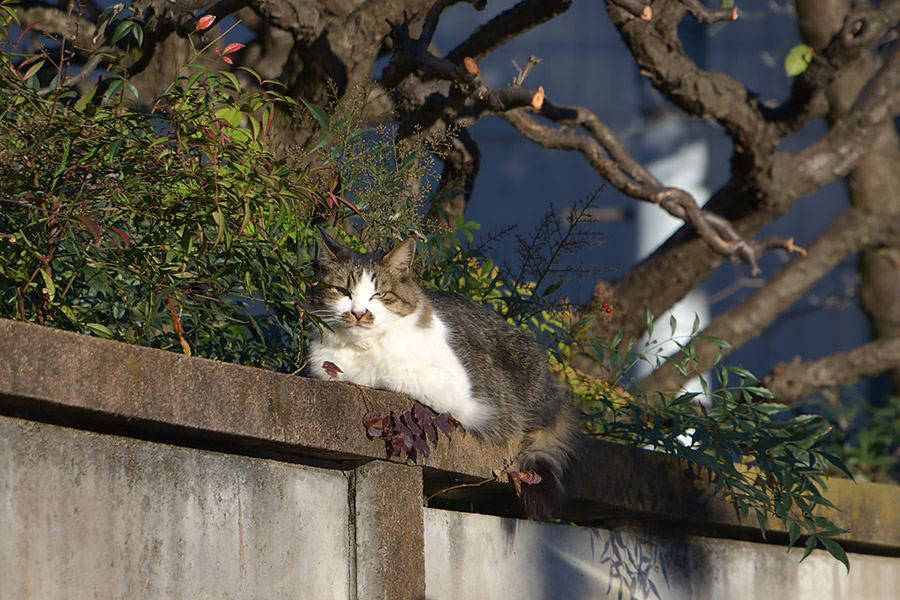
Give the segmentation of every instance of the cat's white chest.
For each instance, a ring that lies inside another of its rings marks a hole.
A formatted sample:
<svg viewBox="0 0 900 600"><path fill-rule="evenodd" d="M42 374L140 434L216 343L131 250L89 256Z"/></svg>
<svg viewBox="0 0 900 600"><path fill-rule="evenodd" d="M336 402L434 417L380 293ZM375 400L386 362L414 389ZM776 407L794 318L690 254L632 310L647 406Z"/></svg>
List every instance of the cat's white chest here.
<svg viewBox="0 0 900 600"><path fill-rule="evenodd" d="M418 326L418 314L411 314L368 336L352 336L346 333L326 331L320 341L316 335L310 349L311 370L320 378L329 378L322 366L324 361L329 361L340 369L337 379L402 393L429 406L438 412L448 412L469 430L478 431L490 417L486 403L472 398L470 380L462 364L449 345L447 328L439 318L433 317L427 326Z"/></svg>

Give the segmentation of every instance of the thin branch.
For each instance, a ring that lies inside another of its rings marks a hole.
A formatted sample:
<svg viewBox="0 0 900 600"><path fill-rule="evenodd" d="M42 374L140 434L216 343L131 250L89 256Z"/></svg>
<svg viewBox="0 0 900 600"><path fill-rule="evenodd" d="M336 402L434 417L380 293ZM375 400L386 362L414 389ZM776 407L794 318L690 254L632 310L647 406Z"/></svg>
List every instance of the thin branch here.
<svg viewBox="0 0 900 600"><path fill-rule="evenodd" d="M66 77L58 84L57 88L64 88L73 86L92 74L99 65L106 57L99 54L113 52L115 48L108 46L103 46L96 51L96 53L92 54L77 73ZM51 91L51 87L47 86L40 89L39 93L44 96Z"/></svg>
<svg viewBox="0 0 900 600"><path fill-rule="evenodd" d="M531 55L523 68L519 68L517 64L513 60L513 64L517 71L517 75L513 82L513 86L522 86L533 68L542 62L542 59L535 56Z"/></svg>
<svg viewBox="0 0 900 600"><path fill-rule="evenodd" d="M837 353L821 359L810 361L802 361L798 358L793 361L776 365L763 382L766 387L779 396L779 401L789 403L811 395L824 389L863 377L879 375L900 365L900 337L871 341L850 351Z"/></svg>
<svg viewBox="0 0 900 600"><path fill-rule="evenodd" d="M758 259L762 253L773 248L794 249L792 238L782 239L770 238L764 241L750 242L743 239L727 219L701 208L693 197L683 190L664 186L629 155L623 146L595 116L589 116L586 109L576 108L564 110L554 106L549 114L571 116L582 122L591 122L590 131L596 132L597 136L588 136L577 133L566 127L554 128L543 125L522 111L510 111L500 116L509 122L521 133L542 147L580 152L594 169L620 191L633 198L657 204L671 215L693 226L706 243L716 252L722 256L746 262L754 275L759 274ZM631 171L641 180L636 181L630 174L622 169L623 164L629 166ZM615 152L616 161L606 157L607 146Z"/></svg>
<svg viewBox="0 0 900 600"><path fill-rule="evenodd" d="M486 6L488 0L439 0L432 5L424 20L422 32L420 39L426 46L430 44L436 31L440 16L446 8L463 1L470 3L478 11L482 11Z"/></svg>

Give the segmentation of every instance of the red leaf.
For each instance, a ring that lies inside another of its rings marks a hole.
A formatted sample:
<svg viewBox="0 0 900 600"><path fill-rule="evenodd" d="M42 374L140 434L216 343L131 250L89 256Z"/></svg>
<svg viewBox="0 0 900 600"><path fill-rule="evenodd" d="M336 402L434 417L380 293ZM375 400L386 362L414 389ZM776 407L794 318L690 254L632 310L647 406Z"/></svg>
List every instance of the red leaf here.
<svg viewBox="0 0 900 600"><path fill-rule="evenodd" d="M399 433L397 437L401 439L403 451L410 452L414 447L414 435L407 425L402 420L396 419L396 426Z"/></svg>
<svg viewBox="0 0 900 600"><path fill-rule="evenodd" d="M536 485L541 483L542 479L541 475L534 471L518 471L519 478L521 482L530 485Z"/></svg>
<svg viewBox="0 0 900 600"><path fill-rule="evenodd" d="M126 249L130 247L130 238L126 231L121 228L117 227L109 227L109 230L116 234L123 242Z"/></svg>
<svg viewBox="0 0 900 600"><path fill-rule="evenodd" d="M246 46L241 43L234 42L227 44L222 53L223 54L229 54L237 51Z"/></svg>
<svg viewBox="0 0 900 600"><path fill-rule="evenodd" d="M361 217L363 216L358 208L350 201L342 197L338 196L337 197L338 199L350 208L355 212Z"/></svg>
<svg viewBox="0 0 900 600"><path fill-rule="evenodd" d="M22 30L16 42L16 45L18 45L27 33L28 31L32 29L36 23L31 23Z"/></svg>
<svg viewBox="0 0 900 600"><path fill-rule="evenodd" d="M329 361L324 361L322 365L323 370L332 378L337 378L338 374L343 372L338 366L333 363Z"/></svg>
<svg viewBox="0 0 900 600"><path fill-rule="evenodd" d="M436 416L433 422L448 438L451 438L454 427L460 426L458 422L447 413L443 413Z"/></svg>
<svg viewBox="0 0 900 600"><path fill-rule="evenodd" d="M514 487L517 497L521 495L521 479L518 471L508 471L507 476L508 480Z"/></svg>
<svg viewBox="0 0 900 600"><path fill-rule="evenodd" d="M417 436L421 435L422 431L419 426L412 417L410 411L406 411L401 417L403 422L411 431L413 435Z"/></svg>
<svg viewBox="0 0 900 600"><path fill-rule="evenodd" d="M93 235L94 239L95 246L99 247L100 245L101 230L99 225L93 220L87 217L79 215L75 217Z"/></svg>
<svg viewBox="0 0 900 600"><path fill-rule="evenodd" d="M224 62L225 62L228 64L233 64L233 60L230 57L224 56L222 58Z"/></svg>
<svg viewBox="0 0 900 600"><path fill-rule="evenodd" d="M404 450L404 442L399 435L392 438L391 440L392 456L399 456Z"/></svg>
<svg viewBox="0 0 900 600"><path fill-rule="evenodd" d="M373 412L369 412L364 417L363 421L366 428L367 436L371 439L384 437L386 422L383 415Z"/></svg>
<svg viewBox="0 0 900 600"><path fill-rule="evenodd" d="M194 32L207 29L213 24L216 19L216 15L207 14L200 18L195 26Z"/></svg>

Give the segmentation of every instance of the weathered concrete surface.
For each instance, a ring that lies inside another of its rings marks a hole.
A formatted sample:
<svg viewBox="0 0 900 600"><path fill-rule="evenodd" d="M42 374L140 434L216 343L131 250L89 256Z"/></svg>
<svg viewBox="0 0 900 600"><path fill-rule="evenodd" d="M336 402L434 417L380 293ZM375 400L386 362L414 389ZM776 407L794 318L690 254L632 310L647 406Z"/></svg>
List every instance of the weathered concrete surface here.
<svg viewBox="0 0 900 600"><path fill-rule="evenodd" d="M208 598L274 599L283 598L350 598L348 477L340 472L109 436L0 416L0 599L21 600Z"/></svg>
<svg viewBox="0 0 900 600"><path fill-rule="evenodd" d="M153 430L169 427L183 436L215 440L236 452L259 448L306 457L314 456L345 469L385 456L384 443L367 439L361 419L367 411L405 410L411 404L407 398L391 393L346 384L317 381L166 352L0 319L0 414L20 415L39 420L76 411L79 415L107 419L114 427ZM688 477L676 461L662 454L594 440L587 449L585 481L571 517L585 521L639 514L676 521L687 519L705 526L724 525L756 530L756 522L740 523L730 503L711 497L704 486ZM856 484L843 480L830 480L829 495L841 510L831 518L849 531L848 540L900 549L900 487L874 484ZM481 479L490 477L492 470L507 464L512 450L486 444L471 435L457 435L451 440L442 439L437 451L417 463L424 466L428 492L449 487L458 478ZM476 495L488 490L495 497L503 492L514 503L509 486L487 486L456 491Z"/></svg>
<svg viewBox="0 0 900 600"><path fill-rule="evenodd" d="M896 600L900 591L900 559L850 553L851 572L825 552L816 551L801 564L802 549L795 549L786 555L784 547L699 537L678 538L657 533L651 534L633 533L514 520L491 516L425 509L426 568L426 592L429 600L474 600L502 598L521 600L574 600L611 598L673 600L753 599L780 600Z"/></svg>
<svg viewBox="0 0 900 600"><path fill-rule="evenodd" d="M38 410L61 411L72 408L139 427L172 426L186 433L225 435L279 447L286 452L329 454L335 459L367 460L386 457L384 442L366 438L363 417L368 410L401 411L410 408L410 399L392 393L343 383L319 381L131 345L0 318L0 412L29 411L23 402L38 406ZM421 463L448 471L485 477L512 452L483 442L471 435L441 441L441 450Z"/></svg>
<svg viewBox="0 0 900 600"><path fill-rule="evenodd" d="M425 559L421 469L376 460L360 467L351 476L351 492L354 496L357 599L386 598L393 600L414 600L425 598Z"/></svg>

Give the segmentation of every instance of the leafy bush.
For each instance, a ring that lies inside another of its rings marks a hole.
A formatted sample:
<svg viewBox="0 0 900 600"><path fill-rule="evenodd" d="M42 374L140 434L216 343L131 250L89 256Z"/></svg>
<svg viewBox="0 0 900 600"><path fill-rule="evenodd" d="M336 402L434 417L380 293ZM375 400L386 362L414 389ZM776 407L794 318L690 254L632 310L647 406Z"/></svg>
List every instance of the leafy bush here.
<svg viewBox="0 0 900 600"><path fill-rule="evenodd" d="M233 74L211 72L196 64L188 65L151 114L128 106L123 100L128 86L121 86L104 101L94 97L98 87L79 99L71 90L55 89L41 95L36 72L26 78L5 54L0 67L0 315L124 341L283 370L297 363L299 304L310 281L307 248L312 238L309 218L326 205L309 171L271 154L263 144L277 104L290 105L293 101L268 88L253 94L243 92Z"/></svg>

